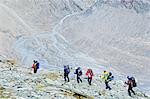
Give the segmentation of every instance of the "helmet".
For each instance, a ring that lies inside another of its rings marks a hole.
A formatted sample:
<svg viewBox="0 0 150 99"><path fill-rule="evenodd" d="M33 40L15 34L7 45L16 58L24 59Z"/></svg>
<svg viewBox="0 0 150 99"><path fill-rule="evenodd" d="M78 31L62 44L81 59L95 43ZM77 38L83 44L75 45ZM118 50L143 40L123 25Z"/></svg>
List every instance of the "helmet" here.
<svg viewBox="0 0 150 99"><path fill-rule="evenodd" d="M109 76L112 76L112 74L113 73L109 72Z"/></svg>
<svg viewBox="0 0 150 99"><path fill-rule="evenodd" d="M33 60L34 63L36 63L36 60Z"/></svg>

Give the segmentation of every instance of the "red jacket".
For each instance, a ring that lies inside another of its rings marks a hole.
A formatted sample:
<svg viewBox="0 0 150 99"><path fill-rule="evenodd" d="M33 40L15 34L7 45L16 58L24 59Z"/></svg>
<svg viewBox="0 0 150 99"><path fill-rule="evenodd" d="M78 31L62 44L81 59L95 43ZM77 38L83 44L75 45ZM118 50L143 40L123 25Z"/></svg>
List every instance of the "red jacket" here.
<svg viewBox="0 0 150 99"><path fill-rule="evenodd" d="M92 78L93 75L94 77L93 72L91 69L88 69L86 73L86 75L90 78Z"/></svg>
<svg viewBox="0 0 150 99"><path fill-rule="evenodd" d="M33 70L34 69L36 68L36 64L34 62L32 65Z"/></svg>

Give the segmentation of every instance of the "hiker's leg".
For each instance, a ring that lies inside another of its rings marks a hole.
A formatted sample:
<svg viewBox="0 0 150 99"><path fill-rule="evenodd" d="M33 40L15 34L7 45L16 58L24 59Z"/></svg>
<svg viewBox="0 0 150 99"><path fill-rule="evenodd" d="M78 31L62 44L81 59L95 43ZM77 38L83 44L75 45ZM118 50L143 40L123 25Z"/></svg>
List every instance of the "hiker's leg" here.
<svg viewBox="0 0 150 99"><path fill-rule="evenodd" d="M91 84L92 82L92 77L91 79Z"/></svg>
<svg viewBox="0 0 150 99"><path fill-rule="evenodd" d="M92 79L91 77L89 83L91 86Z"/></svg>
<svg viewBox="0 0 150 99"><path fill-rule="evenodd" d="M110 88L109 84L106 85L108 85L108 89L111 90L111 86ZM108 81L108 83L109 83L109 82Z"/></svg>
<svg viewBox="0 0 150 99"><path fill-rule="evenodd" d="M135 93L131 87L131 89L132 92L135 96Z"/></svg>
<svg viewBox="0 0 150 99"><path fill-rule="evenodd" d="M105 81L106 89L108 89L108 83L109 82Z"/></svg>
<svg viewBox="0 0 150 99"><path fill-rule="evenodd" d="M77 81L79 84L79 76L77 76Z"/></svg>
<svg viewBox="0 0 150 99"><path fill-rule="evenodd" d="M66 82L66 74L64 72L64 79Z"/></svg>
<svg viewBox="0 0 150 99"><path fill-rule="evenodd" d="M80 76L80 81L82 84L82 80Z"/></svg>
<svg viewBox="0 0 150 99"><path fill-rule="evenodd" d="M88 82L90 85L90 78L88 76Z"/></svg>
<svg viewBox="0 0 150 99"><path fill-rule="evenodd" d="M34 74L35 73L35 69L33 69Z"/></svg>
<svg viewBox="0 0 150 99"><path fill-rule="evenodd" d="M37 69L34 69L34 73L38 72L37 71Z"/></svg>
<svg viewBox="0 0 150 99"><path fill-rule="evenodd" d="M36 68L36 72L37 74L37 70Z"/></svg>
<svg viewBox="0 0 150 99"><path fill-rule="evenodd" d="M130 88L129 87L128 92L129 96L131 96Z"/></svg>
<svg viewBox="0 0 150 99"><path fill-rule="evenodd" d="M67 74L68 83L70 81L69 78L69 74Z"/></svg>
<svg viewBox="0 0 150 99"><path fill-rule="evenodd" d="M105 81L106 89L107 89L111 90L110 85L109 87L108 81Z"/></svg>

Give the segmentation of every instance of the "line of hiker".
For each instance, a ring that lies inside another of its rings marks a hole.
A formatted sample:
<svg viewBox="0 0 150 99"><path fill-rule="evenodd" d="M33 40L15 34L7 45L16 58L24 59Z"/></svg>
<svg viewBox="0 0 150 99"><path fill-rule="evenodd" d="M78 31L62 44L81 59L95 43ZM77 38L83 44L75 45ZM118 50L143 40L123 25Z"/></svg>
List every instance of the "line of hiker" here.
<svg viewBox="0 0 150 99"><path fill-rule="evenodd" d="M109 72L105 70L104 70L101 76L100 77L103 81L104 79L105 87L106 85L105 89L111 90L112 89L109 84L110 81L114 80L114 77L111 72ZM134 93L133 88L134 87L138 86L136 85L136 81L134 77L129 77L128 75L127 79L128 77L128 81L124 83L128 85L128 93L130 97L131 95L131 91L135 96L135 91ZM82 83L82 77L83 73L81 67L76 67L75 70L74 75L75 73L76 77L77 83ZM88 67L86 73L85 74L87 77L86 78L88 82L89 85L91 85L93 76L94 76L92 69ZM71 71L69 65L65 65L67 66L64 66L64 80L69 82L69 74ZM68 80L66 80L67 77Z"/></svg>
<svg viewBox="0 0 150 99"><path fill-rule="evenodd" d="M77 83L82 83L82 77L83 73L81 67L76 67L75 70L74 75L75 73L76 77ZM64 64L64 80L69 82L69 77L70 69L69 65L67 65L65 66ZM92 68L91 70L89 67L86 73L87 78L89 85L91 85L93 74ZM66 80L67 77L68 80Z"/></svg>
<svg viewBox="0 0 150 99"><path fill-rule="evenodd" d="M104 88L110 90L112 89L109 84L110 81L114 80L114 77L111 72L109 72L105 70L104 70L101 76L100 77L102 80L103 78L106 88ZM127 76L128 81L125 82L126 85L128 85L128 93L130 97L131 95L131 91L135 96L135 92L133 91L133 87L136 87L137 86L136 81L134 77L131 77ZM80 67L76 67L75 70L74 75L75 73L76 77L77 83L82 83L82 74L83 76L82 68ZM89 85L91 85L93 76L94 76L92 69L88 67L85 73L86 77L87 76L86 78L88 82ZM70 65L64 65L64 78L65 82L70 82L69 75L71 71L70 67L68 66ZM37 74L37 70L38 70L40 65L38 61L34 60L33 61L32 67L35 74L36 72Z"/></svg>

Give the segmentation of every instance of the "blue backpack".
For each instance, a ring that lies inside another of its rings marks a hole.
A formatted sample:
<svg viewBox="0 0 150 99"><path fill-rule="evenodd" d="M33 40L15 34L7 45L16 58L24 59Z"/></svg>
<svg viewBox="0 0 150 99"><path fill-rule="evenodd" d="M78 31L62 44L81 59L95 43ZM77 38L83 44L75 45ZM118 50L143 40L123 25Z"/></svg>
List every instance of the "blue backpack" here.
<svg viewBox="0 0 150 99"><path fill-rule="evenodd" d="M36 69L39 69L39 65L40 65L38 61L36 64Z"/></svg>
<svg viewBox="0 0 150 99"><path fill-rule="evenodd" d="M64 66L64 72L68 74L70 73L70 69L69 66Z"/></svg>
<svg viewBox="0 0 150 99"><path fill-rule="evenodd" d="M107 79L110 81L114 80L114 75L113 77L111 72L109 72L109 75Z"/></svg>

